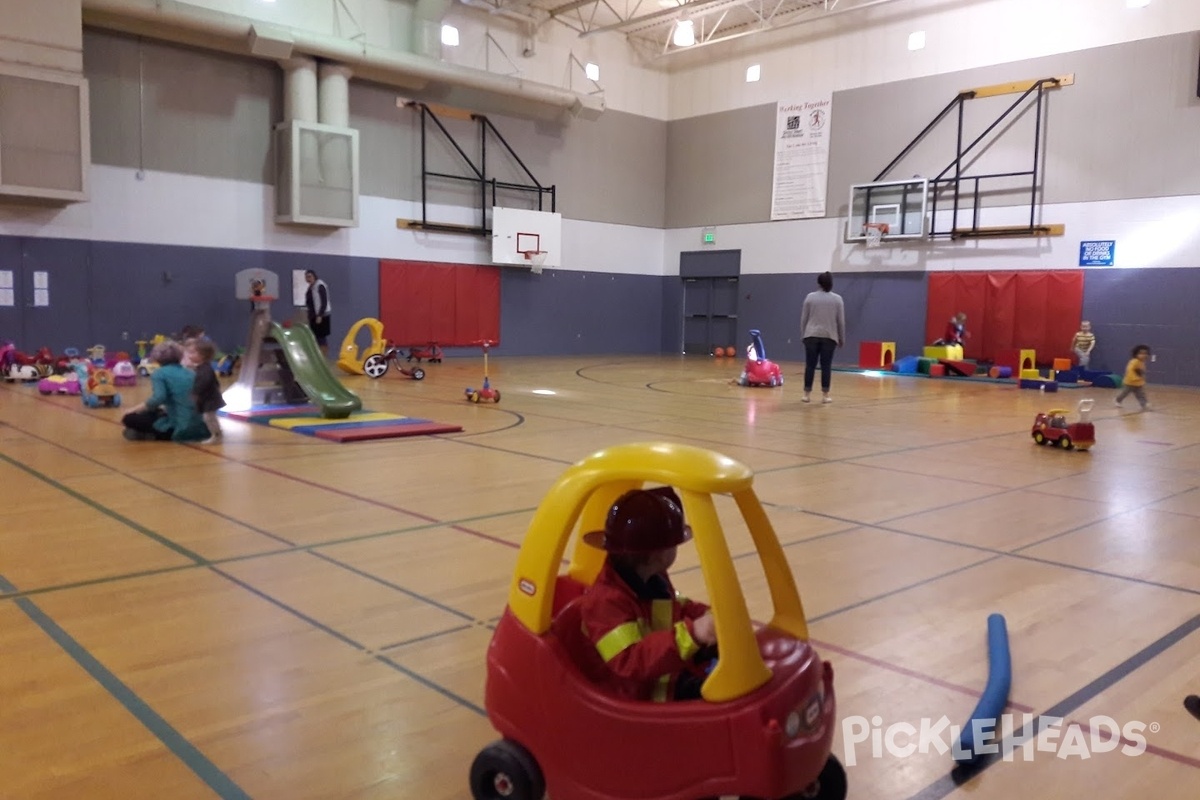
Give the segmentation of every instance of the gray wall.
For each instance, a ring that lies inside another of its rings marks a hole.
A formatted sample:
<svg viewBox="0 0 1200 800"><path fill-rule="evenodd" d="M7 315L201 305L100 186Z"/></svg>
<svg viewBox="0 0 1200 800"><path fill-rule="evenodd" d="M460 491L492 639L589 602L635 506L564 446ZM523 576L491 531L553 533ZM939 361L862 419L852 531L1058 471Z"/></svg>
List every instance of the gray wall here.
<svg viewBox="0 0 1200 800"><path fill-rule="evenodd" d="M167 45L89 30L84 37L85 72L90 82L93 159L94 163L267 183L274 182L270 131L282 117L282 71L271 63ZM557 186L559 212L572 219L653 227L664 226L667 132L665 122L609 110L597 120L538 121L492 116L492 122L541 184ZM421 197L419 113L396 105L398 90L353 81L350 93L350 125L360 131L362 194L417 201ZM430 126L428 169L464 175L470 174L443 135ZM529 181L494 138L488 140L488 176L525 183ZM477 126L464 121L443 120L462 148L477 161L481 144ZM430 197L430 201L478 204L478 196L444 181ZM499 204L521 207L517 195L508 195ZM139 135L139 103L144 111L144 136ZM139 92L139 68L145 90Z"/></svg>
<svg viewBox="0 0 1200 800"><path fill-rule="evenodd" d="M1091 321L1097 338L1092 367L1122 374L1133 347L1139 344L1150 345L1156 359L1150 366L1148 377L1151 392L1154 384L1200 385L1200 351L1196 345L1197 320L1196 301L1200 296L1200 269L1111 269L1085 271L1083 318Z"/></svg>
<svg viewBox="0 0 1200 800"><path fill-rule="evenodd" d="M1197 63L1200 59L1200 36L1184 34L840 92L834 94L827 216L845 215L849 185L871 181L960 91L974 87L1075 73L1075 85L1047 93L1043 202L1057 203L1200 194L1199 146L1200 100L1196 96ZM774 104L670 122L668 133L668 228L768 221L773 167ZM1004 123L1006 132L985 149L982 144L968 172L978 173L1031 168L1034 111ZM890 177L934 176L953 160L957 118L951 116L893 170ZM974 139L1019 95L1007 95L968 101L964 121L966 143ZM1013 203L1016 195L988 197L988 204Z"/></svg>

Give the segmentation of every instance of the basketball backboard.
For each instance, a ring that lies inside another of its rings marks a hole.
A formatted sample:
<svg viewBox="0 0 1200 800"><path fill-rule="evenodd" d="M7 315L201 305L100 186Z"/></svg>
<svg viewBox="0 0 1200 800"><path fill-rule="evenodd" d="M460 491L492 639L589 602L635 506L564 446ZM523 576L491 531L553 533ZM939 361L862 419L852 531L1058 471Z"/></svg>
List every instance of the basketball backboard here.
<svg viewBox="0 0 1200 800"><path fill-rule="evenodd" d="M540 267L560 267L562 263L562 223L561 214L503 207L493 207L492 222L492 259L494 263L532 268L534 259L525 257L529 253L544 253Z"/></svg>
<svg viewBox="0 0 1200 800"><path fill-rule="evenodd" d="M235 276L235 297L240 300L251 300L258 296L264 296L277 299L279 295L279 278L275 273L259 268L252 268L238 272Z"/></svg>
<svg viewBox="0 0 1200 800"><path fill-rule="evenodd" d="M845 238L847 242L865 241L867 237L865 226L869 224L882 224L887 226L887 233L883 235L883 241L901 239L916 239L924 237L927 233L928 180L919 178L909 180L881 182L855 185L850 189L849 216Z"/></svg>

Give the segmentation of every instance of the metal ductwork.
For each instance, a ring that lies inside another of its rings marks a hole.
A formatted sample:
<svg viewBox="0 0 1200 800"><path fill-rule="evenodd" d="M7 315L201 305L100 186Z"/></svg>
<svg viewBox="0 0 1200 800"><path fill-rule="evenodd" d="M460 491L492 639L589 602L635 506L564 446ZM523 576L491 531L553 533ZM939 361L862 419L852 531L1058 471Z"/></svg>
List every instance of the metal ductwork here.
<svg viewBox="0 0 1200 800"><path fill-rule="evenodd" d="M415 0L412 16L412 26L410 48L414 54L436 60L441 54L441 32L442 22L451 5L453 0Z"/></svg>
<svg viewBox="0 0 1200 800"><path fill-rule="evenodd" d="M82 0L84 24L201 47L245 55L257 52L276 61L281 55L305 55L348 65L359 79L395 86L418 92L427 88L463 88L561 110L586 119L596 119L604 110L603 98L525 80L452 65L415 53L407 53L317 33L260 24L242 17L233 16L171 0ZM441 0L424 0L424 22L437 18L436 33L440 45Z"/></svg>

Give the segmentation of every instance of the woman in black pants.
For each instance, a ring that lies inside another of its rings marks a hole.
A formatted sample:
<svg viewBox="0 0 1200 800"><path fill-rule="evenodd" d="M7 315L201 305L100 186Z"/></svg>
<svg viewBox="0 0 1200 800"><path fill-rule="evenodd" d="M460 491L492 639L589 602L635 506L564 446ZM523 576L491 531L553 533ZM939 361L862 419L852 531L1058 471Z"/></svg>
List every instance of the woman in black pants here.
<svg viewBox="0 0 1200 800"><path fill-rule="evenodd" d="M832 292L833 279L831 273L827 271L818 276L817 282L821 290L810 293L806 298L803 305L801 324L802 335L806 351L806 363L803 402L809 403L818 361L821 368L821 385L824 403L833 402L830 396L832 359L835 349L845 343L844 303L841 296Z"/></svg>

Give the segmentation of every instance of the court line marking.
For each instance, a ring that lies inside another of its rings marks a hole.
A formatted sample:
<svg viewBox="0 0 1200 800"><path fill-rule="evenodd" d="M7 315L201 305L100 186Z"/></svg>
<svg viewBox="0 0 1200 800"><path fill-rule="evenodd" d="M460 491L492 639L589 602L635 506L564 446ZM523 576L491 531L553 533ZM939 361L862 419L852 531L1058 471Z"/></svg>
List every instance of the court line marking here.
<svg viewBox="0 0 1200 800"><path fill-rule="evenodd" d="M223 800L250 800L250 796L234 781L134 691L103 664L43 610L28 598L20 597L15 602L20 610L152 734L174 755ZM13 593L18 588L0 575L0 590Z"/></svg>

